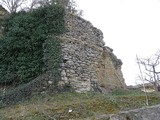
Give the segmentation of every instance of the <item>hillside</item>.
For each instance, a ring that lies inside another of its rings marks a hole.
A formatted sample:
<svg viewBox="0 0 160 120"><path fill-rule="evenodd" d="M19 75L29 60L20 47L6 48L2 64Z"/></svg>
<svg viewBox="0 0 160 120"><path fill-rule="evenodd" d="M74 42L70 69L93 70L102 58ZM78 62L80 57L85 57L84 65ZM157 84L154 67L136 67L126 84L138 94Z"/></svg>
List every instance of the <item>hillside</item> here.
<svg viewBox="0 0 160 120"><path fill-rule="evenodd" d="M10 105L23 100L28 99L36 92L41 92L56 93L62 91L72 91L80 93L87 92L94 92L107 93L111 91L116 88L121 88L125 90L126 86L121 69L122 61L115 56L112 49L106 46L103 40L103 35L102 31L93 26L89 21L87 21L79 16L66 12L62 6L56 5L49 5L47 6L38 8L32 11L21 11L17 13L13 13L1 20L3 31L3 35L0 39L0 83L2 87L0 99L2 98L3 106Z"/></svg>
<svg viewBox="0 0 160 120"><path fill-rule="evenodd" d="M81 17L70 13L66 13L63 7L58 5L49 5L47 6L41 7L32 11L21 11L17 13L9 14L0 5L0 35L1 33L0 42L0 120L86 120L110 120L110 115L114 113L117 119L121 117L130 120L130 117L135 117L134 115L127 112L122 117L118 112L125 111L143 107L146 107L145 100L146 98L143 92L138 90L127 90L122 71L121 72L122 61L116 57L111 48L104 44L102 31L93 26L92 24ZM155 105L160 103L159 98L159 93L149 93L148 96L150 106Z"/></svg>
<svg viewBox="0 0 160 120"><path fill-rule="evenodd" d="M89 93L73 93L67 92L58 94L50 95L43 93L39 95L34 95L31 100L9 107L0 109L0 116L1 120L16 120L14 119L21 120L71 120L69 119L76 120L85 120L90 117L90 120L99 120L101 117L101 120L109 120L108 114L116 114L121 111L129 110L138 108L145 107L145 98L144 93L139 91L135 91L123 90L117 89L112 92L112 94ZM150 94L148 94L149 101L149 105L154 105L160 103L159 101L159 97L154 93Z"/></svg>

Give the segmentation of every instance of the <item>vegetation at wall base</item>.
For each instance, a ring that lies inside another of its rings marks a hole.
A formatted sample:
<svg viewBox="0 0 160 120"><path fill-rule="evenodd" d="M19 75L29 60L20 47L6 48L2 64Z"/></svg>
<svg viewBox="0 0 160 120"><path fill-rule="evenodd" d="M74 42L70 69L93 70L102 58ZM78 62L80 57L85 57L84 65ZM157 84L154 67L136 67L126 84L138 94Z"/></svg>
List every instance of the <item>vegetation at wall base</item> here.
<svg viewBox="0 0 160 120"><path fill-rule="evenodd" d="M0 95L0 119L3 120L63 120L73 119L80 120L90 117L94 120L96 116L105 114L116 113L123 110L127 110L145 107L145 96L143 92L139 91L122 90L118 89L113 90L112 94L103 94L95 92L82 93L68 92L63 92L57 93L53 86L49 85L47 80L52 80L49 78L53 78L54 85L55 87L60 79L60 65L62 61L61 52L60 40L56 36L61 34L65 32L64 19L64 9L59 6L55 5L53 6L47 6L34 10L31 12L26 12L22 11L18 13L14 13L5 20L3 24L5 26L4 35L0 40L0 84L14 84L16 88L7 89L3 97L3 91ZM160 103L159 98L159 93L151 93L147 95L149 100L149 105L155 105ZM70 90L70 86L69 85L64 88ZM49 93L46 89L54 90Z"/></svg>
<svg viewBox="0 0 160 120"><path fill-rule="evenodd" d="M60 68L59 70L61 59L61 52L59 44L60 44L58 40L57 41L55 36L56 36L65 32L64 17L65 12L63 7L56 5L48 5L50 6L41 7L30 12L28 12L22 11L17 13L13 13L4 21L3 25L5 28L3 33L4 35L0 40L0 84L9 84L13 83L17 85L29 82L30 81L46 71L46 70L50 70L49 65L44 64L51 59L56 60L51 63L56 62L57 62L55 66L51 67L53 71L56 71L55 75L55 79L60 77ZM50 43L46 43L47 41L52 42L52 46L53 45L51 50L46 50L50 48L51 48L51 45L49 48L45 46Z"/></svg>
<svg viewBox="0 0 160 120"><path fill-rule="evenodd" d="M70 119L77 120L82 120L89 117L94 119L94 118L100 115L109 114L115 114L121 111L139 108L144 107L146 107L145 102L145 96L143 92L132 90L123 91L124 93L128 92L128 94L115 95L115 91L113 96L113 94L104 94L93 92L84 93L64 92L50 95L46 93L36 94L32 97L32 99L26 102L15 105L10 107L2 108L0 110L0 118L3 118L4 120L13 119L21 119L26 120L30 119L35 120L49 120L53 119L58 120L66 120ZM158 95L160 94L158 93L149 93L148 95L149 101L149 105L155 105L160 103ZM138 94L133 94L136 93Z"/></svg>

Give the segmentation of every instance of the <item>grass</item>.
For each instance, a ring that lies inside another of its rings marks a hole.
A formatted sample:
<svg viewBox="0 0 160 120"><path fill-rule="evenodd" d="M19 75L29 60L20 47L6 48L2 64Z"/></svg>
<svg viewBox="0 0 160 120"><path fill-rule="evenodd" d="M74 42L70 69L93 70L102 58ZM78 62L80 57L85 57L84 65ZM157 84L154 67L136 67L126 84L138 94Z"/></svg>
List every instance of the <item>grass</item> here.
<svg viewBox="0 0 160 120"><path fill-rule="evenodd" d="M72 93L66 92L58 94L50 95L44 93L40 95L34 95L30 101L26 101L20 104L0 109L0 116L1 120L70 120L68 119L77 120L82 120L88 117L93 118L93 119L98 115L116 113L123 110L127 110L131 109L140 108L145 106L145 98L144 93L140 91L120 90L117 89L112 92L112 94L108 94L92 93L93 92L85 93ZM149 99L149 104L152 105L158 104L160 103L159 98L159 94L155 93L151 93L147 95Z"/></svg>

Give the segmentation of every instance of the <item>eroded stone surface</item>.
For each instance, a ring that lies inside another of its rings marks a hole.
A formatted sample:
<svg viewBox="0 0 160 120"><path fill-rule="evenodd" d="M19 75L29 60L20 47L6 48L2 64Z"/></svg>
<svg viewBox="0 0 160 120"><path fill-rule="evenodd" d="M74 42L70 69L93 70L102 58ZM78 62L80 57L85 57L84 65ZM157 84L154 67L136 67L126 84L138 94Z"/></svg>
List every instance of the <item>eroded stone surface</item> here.
<svg viewBox="0 0 160 120"><path fill-rule="evenodd" d="M57 84L61 87L66 84L69 85L77 92L97 91L102 92L108 92L114 88L116 87L121 88L125 88L125 84L121 70L122 61L116 57L113 53L113 50L110 48L105 46L105 44L103 40L103 34L100 30L96 28L88 21L87 21L80 17L69 14L68 13L65 17L66 26L68 30L64 35L58 36L61 41L62 55L63 60L61 66L61 77L62 79ZM4 17L5 13L4 12L0 12L0 19ZM0 33L1 34L2 27L1 26ZM47 83L51 84L50 82Z"/></svg>
<svg viewBox="0 0 160 120"><path fill-rule="evenodd" d="M117 114L105 116L102 118L104 119L108 118L110 120L160 120L160 105L155 105L157 106L154 106L143 108L132 110L128 111L124 111Z"/></svg>
<svg viewBox="0 0 160 120"><path fill-rule="evenodd" d="M155 105L157 106L152 106L144 108L137 109L133 110L126 111L122 111L116 114L109 114L95 115L95 120L160 120L160 105ZM91 120L93 119L89 117L84 120Z"/></svg>
<svg viewBox="0 0 160 120"><path fill-rule="evenodd" d="M63 59L61 77L62 75L62 81L69 83L76 92L97 91L104 92L108 91L116 87L121 88L125 88L125 84L123 76L121 70L122 61L116 57L113 53L113 50L110 48L105 46L105 44L103 40L103 34L100 30L96 28L89 22L85 20L80 17L71 15L67 14L69 15L66 15L66 25L68 29L67 33L59 37L62 42L61 44L62 48L62 53Z"/></svg>

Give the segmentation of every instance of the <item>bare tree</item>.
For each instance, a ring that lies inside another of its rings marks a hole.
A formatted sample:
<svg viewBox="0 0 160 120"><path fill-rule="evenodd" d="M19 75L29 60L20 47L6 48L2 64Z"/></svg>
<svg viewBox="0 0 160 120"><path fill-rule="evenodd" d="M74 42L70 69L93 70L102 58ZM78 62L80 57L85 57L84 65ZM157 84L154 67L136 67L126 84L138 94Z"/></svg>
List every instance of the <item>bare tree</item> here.
<svg viewBox="0 0 160 120"><path fill-rule="evenodd" d="M76 7L77 9L77 5L75 1L73 0L0 0L0 4L4 6L10 13L16 12L20 10L32 10L39 7L42 7L53 4L58 4L64 7L67 12L81 16L82 16L83 12L82 10L77 10Z"/></svg>
<svg viewBox="0 0 160 120"><path fill-rule="evenodd" d="M44 2L49 0L27 0L27 5L26 3L23 7L23 10L27 11L31 11L36 8L37 8L42 6L46 3Z"/></svg>
<svg viewBox="0 0 160 120"><path fill-rule="evenodd" d="M160 51L157 52L157 53L153 55L149 58L143 58L137 59L137 63L140 65L142 65L144 69L143 72L143 77L144 75L143 79L148 82L154 85L155 90L158 91L157 86L158 88L158 81L160 81L159 77L160 71ZM159 72L158 70L159 67Z"/></svg>
<svg viewBox="0 0 160 120"><path fill-rule="evenodd" d="M69 4L70 6L71 0L27 0L29 4L30 3L31 4L27 7L34 8L36 5L36 7L39 6L40 7L41 5L41 7L53 4L57 4L61 5L66 8L68 7Z"/></svg>
<svg viewBox="0 0 160 120"><path fill-rule="evenodd" d="M21 9L22 5L26 3L27 0L1 0L0 3L2 5L11 13L16 12L20 9Z"/></svg>
<svg viewBox="0 0 160 120"><path fill-rule="evenodd" d="M146 99L146 105L148 106L149 105L148 101L148 97L146 91L146 89L144 83L143 75L140 64L139 63L140 62L137 62L138 64L139 69L140 73L140 77L139 75L141 81L143 82L143 87ZM136 56L137 61L140 61L139 60L139 59L137 55Z"/></svg>

